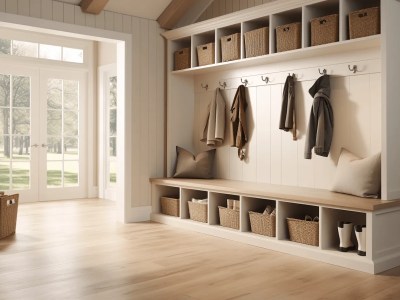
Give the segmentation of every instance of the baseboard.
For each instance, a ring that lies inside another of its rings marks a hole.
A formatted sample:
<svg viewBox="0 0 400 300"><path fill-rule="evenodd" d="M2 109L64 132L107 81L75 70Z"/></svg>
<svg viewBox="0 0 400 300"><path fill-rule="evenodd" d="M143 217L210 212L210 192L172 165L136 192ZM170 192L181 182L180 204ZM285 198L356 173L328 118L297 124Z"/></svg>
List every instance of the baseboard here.
<svg viewBox="0 0 400 300"><path fill-rule="evenodd" d="M129 209L127 211L125 222L128 223L141 222L150 220L150 215L152 211L152 206L142 206L140 207L132 207Z"/></svg>
<svg viewBox="0 0 400 300"><path fill-rule="evenodd" d="M375 261L374 272L376 274L383 272L396 267L400 266L400 253L398 254L394 254L390 256L385 256L387 257L380 258Z"/></svg>
<svg viewBox="0 0 400 300"><path fill-rule="evenodd" d="M400 189L396 189L398 190L394 190L388 191L387 195L389 200L391 200L400 199ZM382 200L384 200L383 198Z"/></svg>
<svg viewBox="0 0 400 300"><path fill-rule="evenodd" d="M88 190L88 198L98 198L99 196L99 188L97 187L90 187Z"/></svg>

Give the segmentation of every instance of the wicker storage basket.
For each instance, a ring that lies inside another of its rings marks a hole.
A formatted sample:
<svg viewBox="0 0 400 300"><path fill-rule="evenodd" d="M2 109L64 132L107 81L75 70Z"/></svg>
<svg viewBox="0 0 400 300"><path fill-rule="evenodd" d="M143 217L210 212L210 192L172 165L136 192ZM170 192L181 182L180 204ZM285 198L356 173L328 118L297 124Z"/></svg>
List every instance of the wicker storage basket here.
<svg viewBox="0 0 400 300"><path fill-rule="evenodd" d="M191 201L188 201L189 211L189 215L191 220L197 221L205 223L209 222L208 221L208 206L207 204L195 203Z"/></svg>
<svg viewBox="0 0 400 300"><path fill-rule="evenodd" d="M0 196L0 239L11 235L15 233L17 217L18 207L19 194L14 194L16 195L4 196L5 195Z"/></svg>
<svg viewBox="0 0 400 300"><path fill-rule="evenodd" d="M378 34L380 33L380 12L379 7L371 7L373 8L368 8L352 12L349 15L349 23L350 39L358 38Z"/></svg>
<svg viewBox="0 0 400 300"><path fill-rule="evenodd" d="M267 236L274 237L276 236L276 216L274 215L265 214L249 211L249 216L250 220L251 230L254 233Z"/></svg>
<svg viewBox="0 0 400 300"><path fill-rule="evenodd" d="M291 218L287 218L287 222L289 231L290 240L296 242L309 245L315 246L319 246L319 222L312 221L308 221L297 219Z"/></svg>
<svg viewBox="0 0 400 300"><path fill-rule="evenodd" d="M269 52L269 28L267 27L264 27L257 29L244 33L245 51L246 58L259 56L268 54Z"/></svg>
<svg viewBox="0 0 400 300"><path fill-rule="evenodd" d="M326 44L336 42L339 40L339 18L338 14L334 14L326 16L312 19L310 22L311 24L311 46Z"/></svg>
<svg viewBox="0 0 400 300"><path fill-rule="evenodd" d="M227 227L235 229L239 229L239 211L237 210L229 209L225 207L219 206L218 205L219 211L220 223L222 227Z"/></svg>
<svg viewBox="0 0 400 300"><path fill-rule="evenodd" d="M179 217L179 199L172 198L166 197L161 197L160 202L161 200L161 213L163 214Z"/></svg>
<svg viewBox="0 0 400 300"><path fill-rule="evenodd" d="M295 22L297 23L293 23L281 26L276 27L276 34L277 52L281 52L290 50L299 49L301 46L301 23L299 22Z"/></svg>
<svg viewBox="0 0 400 300"><path fill-rule="evenodd" d="M180 70L188 68L190 68L191 62L190 64L191 59L190 52L190 48L184 48L180 50L174 52L174 70Z"/></svg>
<svg viewBox="0 0 400 300"><path fill-rule="evenodd" d="M215 43L210 43L206 44L197 46L198 65L201 66L212 64L214 64L215 60Z"/></svg>
<svg viewBox="0 0 400 300"><path fill-rule="evenodd" d="M239 33L235 33L227 36L221 37L221 44L222 62L224 62L236 60L240 58L240 35Z"/></svg>

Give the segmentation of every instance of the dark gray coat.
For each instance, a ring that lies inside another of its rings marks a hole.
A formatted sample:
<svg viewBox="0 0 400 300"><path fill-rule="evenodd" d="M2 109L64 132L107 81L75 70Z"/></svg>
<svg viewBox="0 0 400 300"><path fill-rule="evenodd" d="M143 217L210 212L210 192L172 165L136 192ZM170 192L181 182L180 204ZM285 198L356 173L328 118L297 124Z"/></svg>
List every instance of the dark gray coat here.
<svg viewBox="0 0 400 300"><path fill-rule="evenodd" d="M322 75L309 90L310 95L314 98L313 105L311 110L306 139L305 148L305 159L311 159L311 152L313 148L316 155L327 157L329 155L333 134L334 121L333 116L333 111L330 102L330 80L329 75Z"/></svg>

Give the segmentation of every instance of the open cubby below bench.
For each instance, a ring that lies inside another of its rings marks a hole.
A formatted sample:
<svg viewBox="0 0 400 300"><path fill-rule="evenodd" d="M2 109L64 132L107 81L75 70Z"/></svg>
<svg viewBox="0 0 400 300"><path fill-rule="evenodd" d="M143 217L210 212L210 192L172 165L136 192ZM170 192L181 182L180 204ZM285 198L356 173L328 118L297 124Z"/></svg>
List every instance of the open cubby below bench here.
<svg viewBox="0 0 400 300"><path fill-rule="evenodd" d="M188 179L154 178L150 180L152 187L152 211L151 220L157 222L181 227L203 233L277 251L309 258L369 273L376 274L400 265L400 237L397 232L400 227L400 200L387 201L363 198L317 189L218 179ZM357 255L356 251L348 252L338 252L338 246L339 240L337 232L337 224L340 220L353 222L355 225L363 223L367 226L367 255L363 257ZM290 241L287 225L286 218L302 216L308 214L319 217L319 246L310 246ZM276 225L276 237L270 237L251 233L248 211L261 211L266 204L277 208ZM220 226L218 216L218 205L226 206L227 198L240 200L240 229L236 230ZM189 219L187 203L192 197L203 198L208 197L208 223L197 222ZM179 197L181 212L179 218L164 215L160 213L160 196L172 195Z"/></svg>

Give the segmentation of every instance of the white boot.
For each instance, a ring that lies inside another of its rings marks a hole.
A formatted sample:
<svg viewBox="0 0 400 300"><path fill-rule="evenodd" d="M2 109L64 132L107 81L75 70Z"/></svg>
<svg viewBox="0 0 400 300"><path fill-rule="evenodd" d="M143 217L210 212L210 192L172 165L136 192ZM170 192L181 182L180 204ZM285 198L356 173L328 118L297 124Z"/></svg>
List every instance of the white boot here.
<svg viewBox="0 0 400 300"><path fill-rule="evenodd" d="M356 225L355 228L355 232L358 244L358 255L362 256L366 256L366 226L364 225Z"/></svg>
<svg viewBox="0 0 400 300"><path fill-rule="evenodd" d="M338 231L340 240L340 244L339 249L342 252L346 252L350 250L354 249L354 245L352 241L351 240L351 236L353 228L353 223L351 222L345 222L342 221L338 222Z"/></svg>

